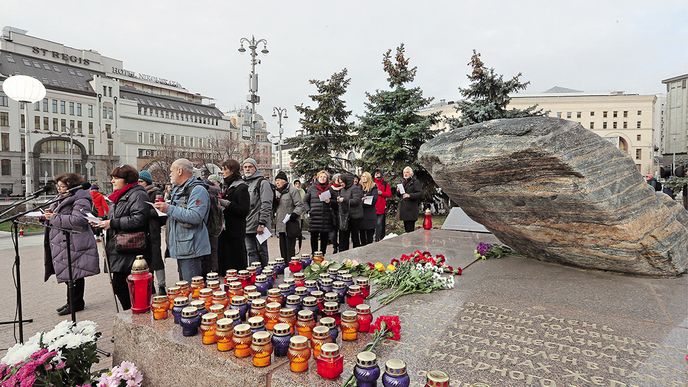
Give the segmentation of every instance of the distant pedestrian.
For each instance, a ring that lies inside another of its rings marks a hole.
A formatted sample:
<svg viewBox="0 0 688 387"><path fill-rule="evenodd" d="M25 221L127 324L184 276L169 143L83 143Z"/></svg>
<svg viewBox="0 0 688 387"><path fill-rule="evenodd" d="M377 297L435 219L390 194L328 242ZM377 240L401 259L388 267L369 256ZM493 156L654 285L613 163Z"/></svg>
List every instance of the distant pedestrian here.
<svg viewBox="0 0 688 387"><path fill-rule="evenodd" d="M250 198L250 204L249 211L246 222L246 231L245 242L249 264L253 262L260 262L262 266L267 265L269 256L267 240L260 245L255 236L262 235L265 231L270 229L272 224L274 194L271 183L264 178L261 172L257 170L257 162L252 158L247 158L242 162L243 178L247 185Z"/></svg>
<svg viewBox="0 0 688 387"><path fill-rule="evenodd" d="M297 179L298 180L294 180L293 185L298 191L300 195L302 202L305 200L305 190L302 186L301 181ZM298 244L299 252L301 251L302 245L303 236L301 234L298 239ZM301 229L303 229L304 221L303 217L301 217L299 221Z"/></svg>
<svg viewBox="0 0 688 387"><path fill-rule="evenodd" d="M107 216L109 208L104 196L99 190L99 186L97 184L93 184L90 188L90 194L92 198L93 205L97 213L93 215L101 218Z"/></svg>
<svg viewBox="0 0 688 387"><path fill-rule="evenodd" d="M212 254L207 225L209 214L209 193L201 180L193 175L193 165L189 160L181 158L175 161L170 168L170 180L174 187L169 204L165 202L156 202L155 207L160 211L167 214L168 218L167 225L167 244L170 257L177 260L179 279L191 282L191 277L203 275L202 261Z"/></svg>
<svg viewBox="0 0 688 387"><path fill-rule="evenodd" d="M376 210L376 222L375 241L380 241L385 237L386 229L386 208L388 198L392 197L391 185L387 182L384 179L382 170L378 169L374 171L374 179L377 186L378 196L375 206Z"/></svg>
<svg viewBox="0 0 688 387"><path fill-rule="evenodd" d="M85 213L91 213L92 200L88 191L80 189L71 193L68 190L79 186L83 181L79 175L72 173L59 175L55 180L58 196L64 199L59 202L53 203L44 215L44 220L47 226L45 233L45 272L44 281L46 281L55 273L58 283L64 283L70 281L67 249L71 249L71 268L73 284L73 291L71 297L68 291L66 304L57 309L58 315L62 316L71 314L69 299L73 296L72 303L75 312L84 310L85 304L84 299L85 277L99 274L99 258L94 235L88 222L85 218ZM70 236L71 244L67 244L63 229L76 232Z"/></svg>
<svg viewBox="0 0 688 387"><path fill-rule="evenodd" d="M155 278L157 285L157 293L161 295L166 294L166 284L164 260L162 253L162 248L161 233L162 227L166 222L166 217L160 217L154 207L149 205L150 217L148 224L150 238L149 253L144 255L149 267L149 270L154 273ZM149 202L156 202L159 196L162 197L163 193L161 189L153 184L153 179L151 173L147 170L141 170L139 174L138 184L142 186L146 191Z"/></svg>
<svg viewBox="0 0 688 387"><path fill-rule="evenodd" d="M322 170L317 173L315 180L307 190L304 200L304 205L306 210L309 215L309 228L311 248L311 252L320 251L326 254L326 250L329 238L329 234L333 229L333 212L331 204L332 202L331 198L321 199L321 196L326 192L331 196L329 179L329 175L327 171ZM320 246L318 249L318 241L320 241Z"/></svg>
<svg viewBox="0 0 688 387"><path fill-rule="evenodd" d="M399 205L399 218L403 221L405 232L411 232L415 230L415 223L417 222L419 215L419 207L422 196L422 184L414 176L413 170L408 166L403 169L403 176L402 185L404 189L404 194L397 193L401 196L401 201Z"/></svg>
<svg viewBox="0 0 688 387"><path fill-rule="evenodd" d="M361 245L364 246L373 242L374 238L376 223L376 203L378 199L378 191L377 186L369 172L363 172L361 176L361 189L363 193L363 218L361 222L359 234L360 236Z"/></svg>
<svg viewBox="0 0 688 387"><path fill-rule="evenodd" d="M298 189L288 182L288 178L284 172L280 171L276 176L275 180L276 188L276 200L278 204L276 210L275 222L280 244L280 253L287 263L296 254L295 251L296 240L301 236L300 218L306 212Z"/></svg>
<svg viewBox="0 0 688 387"><path fill-rule="evenodd" d="M231 159L222 163L222 171L224 187L223 197L220 201L223 210L225 225L224 229L220 235L218 243L218 265L219 273L224 274L227 269L233 269L242 270L248 266L245 241L246 231L246 218L249 212L250 198L248 191L248 186L241 177L241 167L238 161Z"/></svg>
<svg viewBox="0 0 688 387"><path fill-rule="evenodd" d="M107 231L106 251L109 269L112 273L112 283L113 289L122 306L123 311L131 308L128 286L126 280L136 256L146 254L151 243L148 224L151 216L150 205L146 203L149 199L144 187L137 184L139 175L136 169L129 165L123 165L113 169L111 173L111 181L114 191L109 197L111 203L108 219L101 222L99 226ZM126 239L129 243L125 244Z"/></svg>
<svg viewBox="0 0 688 387"><path fill-rule="evenodd" d="M341 191L337 200L339 208L338 218L339 222L339 251L346 251L349 247L349 238L352 242L353 248L361 246L359 232L363 216L362 198L363 194L360 186L353 184L354 179L354 175L346 173L341 176L341 180L344 184L344 188Z"/></svg>

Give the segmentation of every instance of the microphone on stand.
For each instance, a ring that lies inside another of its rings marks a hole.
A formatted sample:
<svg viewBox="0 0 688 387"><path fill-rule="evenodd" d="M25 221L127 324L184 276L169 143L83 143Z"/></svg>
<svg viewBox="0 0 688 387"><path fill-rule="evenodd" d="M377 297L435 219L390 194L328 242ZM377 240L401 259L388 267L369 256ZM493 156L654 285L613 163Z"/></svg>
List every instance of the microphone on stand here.
<svg viewBox="0 0 688 387"><path fill-rule="evenodd" d="M73 193L80 190L86 190L90 189L92 183L86 182L83 183L79 185L71 188L66 192Z"/></svg>
<svg viewBox="0 0 688 387"><path fill-rule="evenodd" d="M42 187L35 191L29 194L29 196L37 196L43 193L50 194L48 193L52 192L54 187L50 185L45 185L47 186Z"/></svg>

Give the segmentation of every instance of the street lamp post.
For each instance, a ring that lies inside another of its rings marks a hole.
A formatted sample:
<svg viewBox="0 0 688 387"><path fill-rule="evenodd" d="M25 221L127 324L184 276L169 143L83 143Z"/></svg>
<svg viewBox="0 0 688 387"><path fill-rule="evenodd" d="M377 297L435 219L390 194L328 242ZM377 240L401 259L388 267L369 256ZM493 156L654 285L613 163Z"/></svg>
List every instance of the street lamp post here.
<svg viewBox="0 0 688 387"><path fill-rule="evenodd" d="M247 102L251 103L251 140L254 144L257 142L255 133L256 127L255 129L256 121L255 116L256 112L255 105L260 102L260 98L257 94L258 90L258 75L255 71L256 65L261 63L257 58L258 54L256 50L258 45L262 43L264 48L260 51L262 54L266 54L270 51L267 50L267 40L263 39L256 40L253 35L251 39L245 38L240 38L240 46L238 51L242 53L247 51L242 44L246 43L250 51L251 61L251 71L249 81L249 94L247 97Z"/></svg>
<svg viewBox="0 0 688 387"><path fill-rule="evenodd" d="M286 108L273 107L273 112L272 116L278 118L279 132L278 152L279 160L279 170L282 171L282 136L283 134L282 119L288 119Z"/></svg>
<svg viewBox="0 0 688 387"><path fill-rule="evenodd" d="M7 78L3 83L2 87L4 92L10 99L23 103L25 112L25 136L24 140L25 160L25 184L26 182L25 194L28 200L29 194L33 191L32 170L32 161L29 156L30 156L29 105L42 100L46 94L46 90L42 83L35 78L23 75L16 75Z"/></svg>

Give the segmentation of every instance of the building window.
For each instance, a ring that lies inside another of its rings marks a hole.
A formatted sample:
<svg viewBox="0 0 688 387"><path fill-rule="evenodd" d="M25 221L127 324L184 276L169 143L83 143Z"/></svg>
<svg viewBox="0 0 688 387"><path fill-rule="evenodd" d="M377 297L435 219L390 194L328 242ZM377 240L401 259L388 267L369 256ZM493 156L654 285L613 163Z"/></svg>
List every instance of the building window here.
<svg viewBox="0 0 688 387"><path fill-rule="evenodd" d="M636 149L635 159L638 160L642 159L641 158L641 149Z"/></svg>
<svg viewBox="0 0 688 387"><path fill-rule="evenodd" d="M108 87L108 96L111 97L112 97L112 87Z"/></svg>
<svg viewBox="0 0 688 387"><path fill-rule="evenodd" d="M81 103L77 103L76 106L76 115L80 117L81 115L82 117L82 105Z"/></svg>
<svg viewBox="0 0 688 387"><path fill-rule="evenodd" d="M635 137L637 137L637 141L641 141L641 135L639 134Z"/></svg>
<svg viewBox="0 0 688 387"><path fill-rule="evenodd" d="M3 159L0 161L0 165L1 175L3 176L7 176L11 175L11 160L7 159Z"/></svg>
<svg viewBox="0 0 688 387"><path fill-rule="evenodd" d="M92 135L93 135L93 122L89 122L88 124L89 129L89 133L87 134Z"/></svg>
<svg viewBox="0 0 688 387"><path fill-rule="evenodd" d="M89 118L93 118L93 105L89 104L88 107L88 116Z"/></svg>
<svg viewBox="0 0 688 387"><path fill-rule="evenodd" d="M58 120L57 118L53 118L53 123L52 130L57 131L59 130L58 124Z"/></svg>
<svg viewBox="0 0 688 387"><path fill-rule="evenodd" d="M48 129L49 131L49 119L48 117L44 117L43 120L43 129L47 131Z"/></svg>
<svg viewBox="0 0 688 387"><path fill-rule="evenodd" d="M66 114L66 102L61 100L60 103L60 113L62 114Z"/></svg>
<svg viewBox="0 0 688 387"><path fill-rule="evenodd" d="M58 113L58 101L55 99L53 99L52 102L52 113Z"/></svg>
<svg viewBox="0 0 688 387"><path fill-rule="evenodd" d="M613 129L617 129L617 123L615 120L613 123Z"/></svg>
<svg viewBox="0 0 688 387"><path fill-rule="evenodd" d="M641 127L641 121L637 121L636 126L639 130Z"/></svg>
<svg viewBox="0 0 688 387"><path fill-rule="evenodd" d="M112 141L108 141L108 155L111 156L114 154L113 147L113 143Z"/></svg>
<svg viewBox="0 0 688 387"><path fill-rule="evenodd" d="M40 116L35 116L34 119L34 129L36 130L40 130L41 118Z"/></svg>
<svg viewBox="0 0 688 387"><path fill-rule="evenodd" d="M0 136L0 149L3 151L9 151L10 149L10 140L9 133L1 133Z"/></svg>
<svg viewBox="0 0 688 387"><path fill-rule="evenodd" d="M640 110L639 111L638 109L637 114L639 117L642 113L642 111Z"/></svg>
<svg viewBox="0 0 688 387"><path fill-rule="evenodd" d="M93 155L95 153L94 149L95 147L95 143L93 139L89 139L91 140L88 140L88 151L89 155Z"/></svg>
<svg viewBox="0 0 688 387"><path fill-rule="evenodd" d="M40 102L35 102L34 105L34 111L35 111L39 112L41 108L41 106Z"/></svg>
<svg viewBox="0 0 688 387"><path fill-rule="evenodd" d="M603 118L607 118L607 114L608 112L607 111L603 111Z"/></svg>
<svg viewBox="0 0 688 387"><path fill-rule="evenodd" d="M68 130L66 130L67 128L66 119L61 119L60 124L61 124L60 127L62 132L66 132Z"/></svg>
<svg viewBox="0 0 688 387"><path fill-rule="evenodd" d="M143 134L142 132L138 132L138 143L141 144L143 143Z"/></svg>
<svg viewBox="0 0 688 387"><path fill-rule="evenodd" d="M182 136L180 138L181 143L179 144L183 147L187 146L186 145L185 142L185 138L186 137Z"/></svg>
<svg viewBox="0 0 688 387"><path fill-rule="evenodd" d="M577 112L576 115L577 118L581 118L582 114L582 112Z"/></svg>
<svg viewBox="0 0 688 387"><path fill-rule="evenodd" d="M626 118L628 117L628 111L624 111L623 113L623 117Z"/></svg>
<svg viewBox="0 0 688 387"><path fill-rule="evenodd" d="M591 130L594 129L594 122L590 122L589 125L589 127Z"/></svg>
<svg viewBox="0 0 688 387"><path fill-rule="evenodd" d="M20 119L20 126L21 128L25 128L26 124L25 126L25 115L23 114L21 114Z"/></svg>
<svg viewBox="0 0 688 387"><path fill-rule="evenodd" d="M7 112L0 112L0 126L9 126L9 113Z"/></svg>
<svg viewBox="0 0 688 387"><path fill-rule="evenodd" d="M43 101L43 112L46 112L46 114L49 110L49 102L47 98L44 98Z"/></svg>
<svg viewBox="0 0 688 387"><path fill-rule="evenodd" d="M106 97L107 95L107 86L103 86L103 96Z"/></svg>
<svg viewBox="0 0 688 387"><path fill-rule="evenodd" d="M70 120L70 123L69 128L73 130L75 127L75 122L74 120Z"/></svg>
<svg viewBox="0 0 688 387"><path fill-rule="evenodd" d="M605 120L603 123L603 129L607 129L607 123Z"/></svg>
<svg viewBox="0 0 688 387"><path fill-rule="evenodd" d="M617 118L618 116L618 111L613 111L613 118Z"/></svg>
<svg viewBox="0 0 688 387"><path fill-rule="evenodd" d="M0 92L0 106L8 107L8 98L4 93Z"/></svg>
<svg viewBox="0 0 688 387"><path fill-rule="evenodd" d="M154 144L155 142L155 138L153 133L149 133L149 144Z"/></svg>
<svg viewBox="0 0 688 387"><path fill-rule="evenodd" d="M82 121L78 121L77 124L77 132L80 134L84 133L83 132L83 123Z"/></svg>
<svg viewBox="0 0 688 387"><path fill-rule="evenodd" d="M626 129L628 128L628 124L627 121L624 121L623 124L623 128Z"/></svg>
<svg viewBox="0 0 688 387"><path fill-rule="evenodd" d="M112 138L112 134L111 125L106 123L105 128L108 140Z"/></svg>
<svg viewBox="0 0 688 387"><path fill-rule="evenodd" d="M25 150L25 136L22 134L20 138L20 149L23 153ZM25 172L22 172L22 175L25 175ZM25 165L25 163L22 163L22 165Z"/></svg>
<svg viewBox="0 0 688 387"><path fill-rule="evenodd" d="M561 112L557 112L557 118L561 118L562 117L562 113Z"/></svg>
<svg viewBox="0 0 688 387"><path fill-rule="evenodd" d="M566 114L566 118L569 119L573 116L572 115L571 112L567 112Z"/></svg>

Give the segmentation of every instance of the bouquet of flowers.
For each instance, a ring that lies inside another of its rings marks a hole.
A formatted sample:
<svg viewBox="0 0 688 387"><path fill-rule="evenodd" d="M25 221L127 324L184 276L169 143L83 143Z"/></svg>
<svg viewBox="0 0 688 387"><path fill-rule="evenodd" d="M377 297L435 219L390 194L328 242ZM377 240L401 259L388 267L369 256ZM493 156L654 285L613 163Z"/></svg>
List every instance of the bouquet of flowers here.
<svg viewBox="0 0 688 387"><path fill-rule="evenodd" d="M141 386L143 379L142 373L137 369L133 363L124 361L119 366L115 366L110 370L101 374L98 380L97 387L120 387Z"/></svg>
<svg viewBox="0 0 688 387"><path fill-rule="evenodd" d="M507 255L515 253L512 249L507 246L503 245L480 242L474 251L475 258L483 260L495 258L501 258Z"/></svg>

